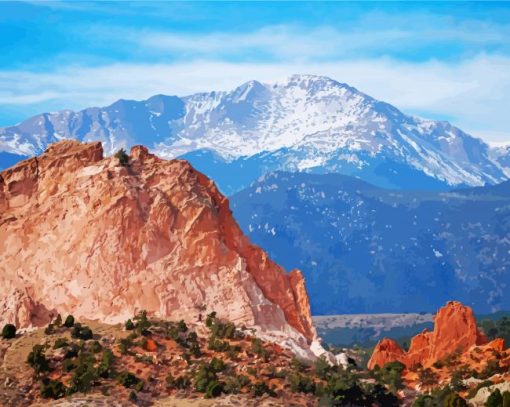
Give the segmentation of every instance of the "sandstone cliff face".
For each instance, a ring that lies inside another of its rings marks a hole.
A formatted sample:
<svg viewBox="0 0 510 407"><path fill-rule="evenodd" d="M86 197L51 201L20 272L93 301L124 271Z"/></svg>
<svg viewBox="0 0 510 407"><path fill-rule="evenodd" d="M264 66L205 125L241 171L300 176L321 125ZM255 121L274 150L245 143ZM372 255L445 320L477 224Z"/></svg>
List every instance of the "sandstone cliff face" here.
<svg viewBox="0 0 510 407"><path fill-rule="evenodd" d="M0 324L14 322L19 327L45 324L52 315L71 313L80 318L96 319L112 323L123 322L139 310L145 309L152 315L177 319L196 320L201 309L202 314L212 311L239 324L258 327L264 332L277 332L306 343L316 338L302 275L297 270L288 274L243 235L232 216L227 199L219 193L213 182L181 160L166 161L149 154L144 147L137 146L131 150L129 167L120 166L115 157L103 158L101 143L82 144L74 141L64 141L51 146L42 156L25 161L0 173L0 311Z"/></svg>
<svg viewBox="0 0 510 407"><path fill-rule="evenodd" d="M382 368L387 362L399 361L409 368L418 364L426 367L455 353L464 353L476 345L483 345L487 343L487 338L477 329L476 320L470 307L465 306L458 302L453 301L448 303L437 312L434 322L434 328L432 332L425 331L412 339L408 352L403 351L395 341L387 338L379 342L375 348L368 365L369 369L373 369L377 365Z"/></svg>

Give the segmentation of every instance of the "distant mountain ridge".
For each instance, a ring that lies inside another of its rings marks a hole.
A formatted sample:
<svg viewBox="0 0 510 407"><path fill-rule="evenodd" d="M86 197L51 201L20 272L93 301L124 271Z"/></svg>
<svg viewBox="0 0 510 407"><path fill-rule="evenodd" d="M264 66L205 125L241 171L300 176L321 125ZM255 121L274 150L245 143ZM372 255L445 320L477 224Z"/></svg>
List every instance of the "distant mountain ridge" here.
<svg viewBox="0 0 510 407"><path fill-rule="evenodd" d="M306 75L295 75L284 81L268 84L250 81L229 92L201 93L184 97L157 95L143 101L120 100L104 108L93 107L77 112L67 110L35 116L17 125L0 129L0 151L29 156L43 151L49 143L70 137L84 142L100 140L106 152L111 153L121 147L128 148L134 144L146 144L155 154L166 158L183 157L216 181L223 192L230 194L240 190L267 172L277 170L319 173L339 173L357 176L378 186L407 189L443 189L453 186L473 186L498 183L509 178L505 160L493 158L489 145L446 122L429 121L406 115L391 105L376 100L352 87L325 77Z"/></svg>
<svg viewBox="0 0 510 407"><path fill-rule="evenodd" d="M335 174L277 173L267 174L248 188L232 196L231 203L236 218L247 235L285 267L299 267L305 274L313 315L324 315L348 313L413 312L431 312L450 299L456 299L470 305L480 314L510 309L510 299L505 293L510 285L510 181L492 186L461 189L450 192L385 190L351 177Z"/></svg>

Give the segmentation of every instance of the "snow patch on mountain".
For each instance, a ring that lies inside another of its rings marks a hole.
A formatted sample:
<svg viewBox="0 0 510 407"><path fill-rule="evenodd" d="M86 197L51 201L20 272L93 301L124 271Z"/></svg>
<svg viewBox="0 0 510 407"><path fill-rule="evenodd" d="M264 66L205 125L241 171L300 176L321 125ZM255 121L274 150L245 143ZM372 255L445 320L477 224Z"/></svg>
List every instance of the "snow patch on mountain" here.
<svg viewBox="0 0 510 407"><path fill-rule="evenodd" d="M233 192L248 185L262 173L273 170L320 172L336 172L359 176L382 186L407 187L399 184L399 178L413 178L420 172L426 186L448 185L455 186L467 185L474 186L501 182L509 177L508 167L484 142L465 133L448 123L426 120L404 114L394 107L371 97L346 84L325 77L309 75L294 75L286 80L274 83L248 82L231 91L201 93L184 97L157 95L143 101L120 100L105 108L91 108L76 112L68 110L35 116L15 126L0 129L0 151L28 155L39 154L50 143L66 138L74 138L85 141L101 140L107 153L136 144L149 145L154 152L166 158L184 156L217 181L222 189ZM225 166L243 171L244 177L228 185L218 173L225 170ZM203 153L213 152L212 158Z"/></svg>

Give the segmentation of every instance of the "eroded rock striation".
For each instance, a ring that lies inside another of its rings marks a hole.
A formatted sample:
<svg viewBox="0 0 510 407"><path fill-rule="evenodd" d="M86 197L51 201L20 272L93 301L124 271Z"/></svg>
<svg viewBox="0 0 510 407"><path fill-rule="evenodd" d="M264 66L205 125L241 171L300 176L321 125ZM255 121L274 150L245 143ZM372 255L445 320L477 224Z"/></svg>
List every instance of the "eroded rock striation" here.
<svg viewBox="0 0 510 407"><path fill-rule="evenodd" d="M238 324L255 327L266 333L272 332L308 345L316 338L302 274L297 270L287 273L244 236L231 214L228 201L217 189L214 183L183 160L163 160L151 154L142 145L131 148L129 166L122 166L115 157L104 158L100 142L84 144L74 141L63 141L52 145L41 156L24 161L0 173L0 311L0 324L14 322L19 328L47 323L53 315L71 313L78 317L116 323L124 321L143 308L155 316L196 321L199 315L212 311Z"/></svg>
<svg viewBox="0 0 510 407"><path fill-rule="evenodd" d="M399 361L409 368L419 365L426 367L455 353L462 354L474 346L486 345L488 341L484 335L477 327L476 321L471 308L452 300L439 310L435 317L433 331L425 331L412 338L408 352L401 349L399 345L393 340L386 338L379 342L375 348L368 364L370 370L376 366L383 367L387 362ZM504 346L500 341L496 344L497 339L494 344L500 347Z"/></svg>

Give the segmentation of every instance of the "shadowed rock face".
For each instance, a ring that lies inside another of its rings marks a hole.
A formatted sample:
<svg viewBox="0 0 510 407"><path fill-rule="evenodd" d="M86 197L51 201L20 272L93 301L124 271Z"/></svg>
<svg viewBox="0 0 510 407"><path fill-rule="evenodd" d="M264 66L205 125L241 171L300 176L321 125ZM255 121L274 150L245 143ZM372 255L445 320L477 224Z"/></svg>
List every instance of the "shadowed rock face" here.
<svg viewBox="0 0 510 407"><path fill-rule="evenodd" d="M386 338L379 342L375 348L368 365L369 369L373 369L377 365L382 368L387 362L399 361L409 368L416 365L429 366L435 362L441 360L454 353L465 353L473 346L484 345L488 342L485 336L477 328L476 321L471 308L463 305L458 302L453 301L448 303L437 312L435 319L434 330L430 332L426 331L414 337L407 352L403 351L395 341ZM490 343L500 349L504 344L497 340Z"/></svg>
<svg viewBox="0 0 510 407"><path fill-rule="evenodd" d="M196 321L198 314L212 311L239 324L257 327L266 332L276 332L306 344L316 338L302 275L298 270L287 273L244 236L232 216L227 199L219 193L214 183L183 160L161 160L140 146L132 147L129 167L120 166L116 157L103 158L101 142L83 144L73 141L64 141L52 145L41 156L24 161L0 173L0 311L0 324L13 322L19 327L45 324L56 312L113 323L122 322L143 308L155 316Z"/></svg>

